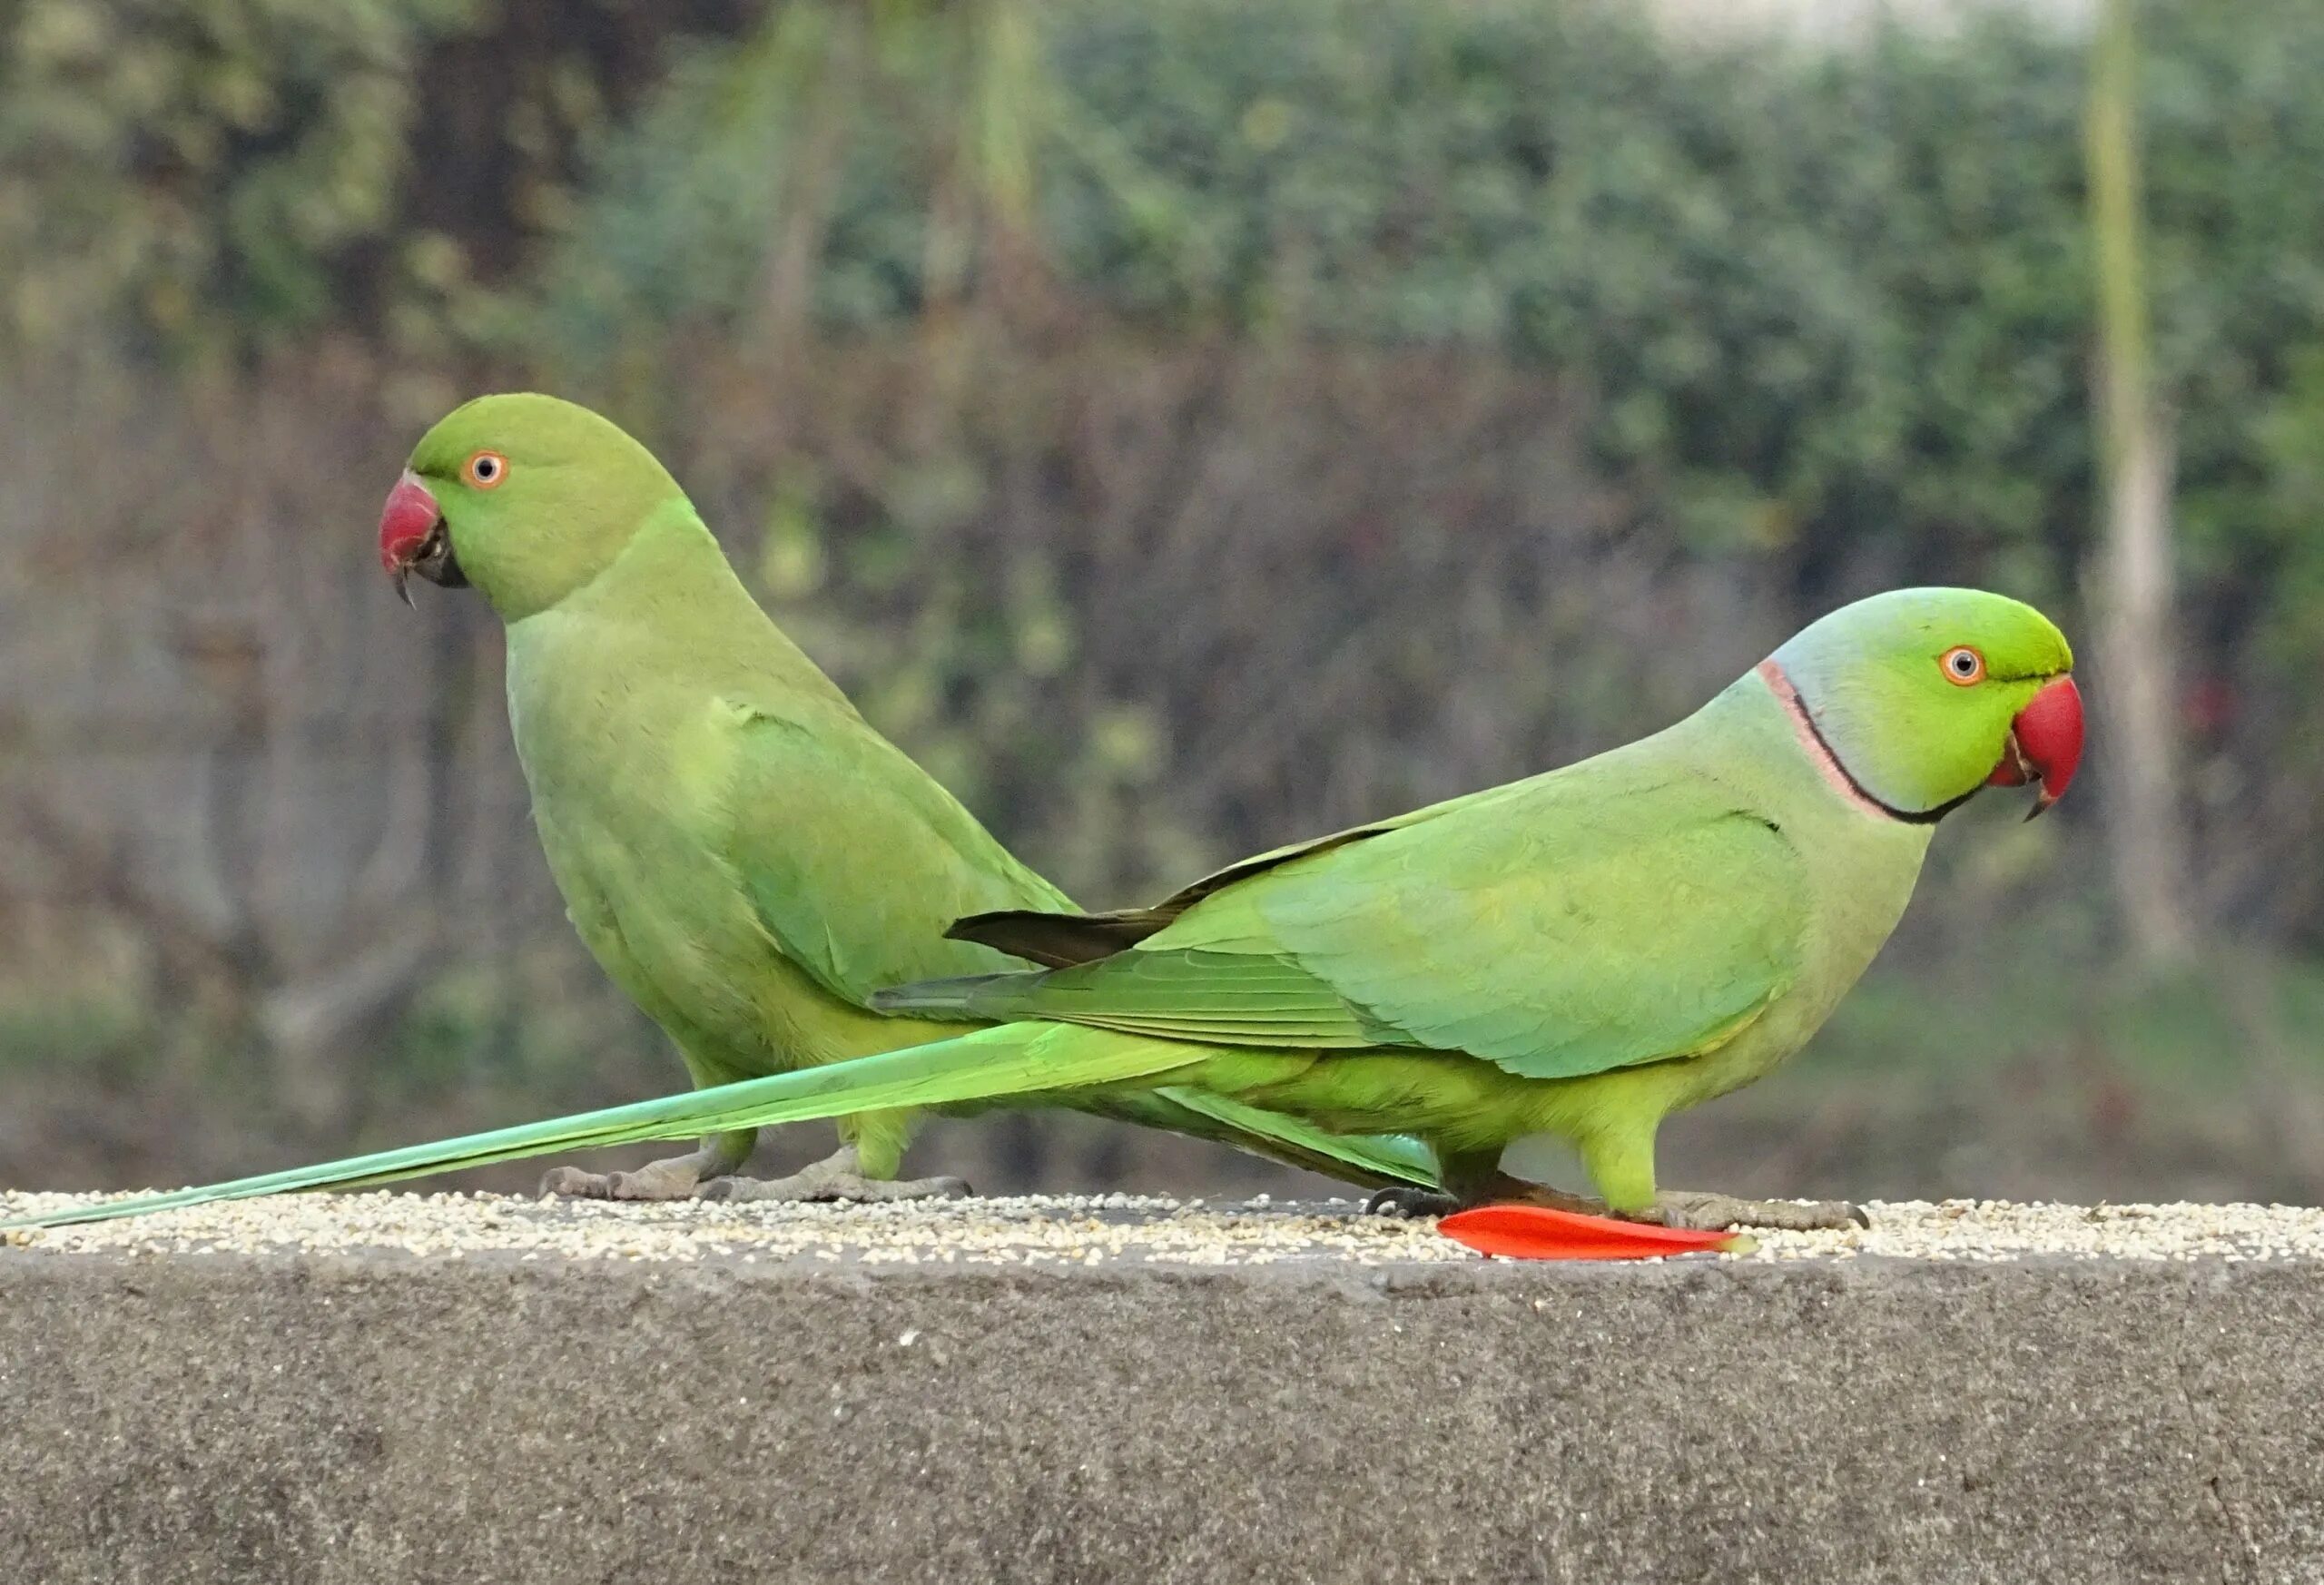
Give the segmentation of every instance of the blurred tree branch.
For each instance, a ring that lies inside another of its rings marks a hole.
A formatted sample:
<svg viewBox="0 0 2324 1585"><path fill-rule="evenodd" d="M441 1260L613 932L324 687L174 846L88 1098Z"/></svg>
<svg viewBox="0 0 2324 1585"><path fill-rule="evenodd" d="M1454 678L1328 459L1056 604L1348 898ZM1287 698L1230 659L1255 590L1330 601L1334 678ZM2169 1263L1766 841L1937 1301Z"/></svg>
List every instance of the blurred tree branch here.
<svg viewBox="0 0 2324 1585"><path fill-rule="evenodd" d="M2189 956L2197 930L2178 779L2177 647L2173 625L2170 435L2156 399L2142 251L2137 119L2139 63L2134 0L2104 0L2093 40L2085 137L2097 284L2100 351L2096 374L2105 525L2096 560L2100 699L2112 814L2107 830L2119 906L2133 952L2145 969L2167 968Z"/></svg>

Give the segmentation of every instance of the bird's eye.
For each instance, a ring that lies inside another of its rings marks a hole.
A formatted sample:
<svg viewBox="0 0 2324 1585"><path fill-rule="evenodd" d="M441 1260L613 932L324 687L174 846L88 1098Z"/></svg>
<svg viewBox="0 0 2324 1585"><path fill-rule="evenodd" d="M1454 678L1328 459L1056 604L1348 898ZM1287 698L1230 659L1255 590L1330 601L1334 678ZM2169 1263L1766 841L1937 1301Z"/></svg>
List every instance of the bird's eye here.
<svg viewBox="0 0 2324 1585"><path fill-rule="evenodd" d="M1985 676L1985 662L1980 652L1973 647L1963 645L1950 649L1940 658L1940 665L1948 680L1958 685L1966 686L1981 682Z"/></svg>
<svg viewBox="0 0 2324 1585"><path fill-rule="evenodd" d="M473 454L463 467L463 476L468 483L478 488L488 489L496 487L505 479L508 466L506 458L496 451L486 449Z"/></svg>

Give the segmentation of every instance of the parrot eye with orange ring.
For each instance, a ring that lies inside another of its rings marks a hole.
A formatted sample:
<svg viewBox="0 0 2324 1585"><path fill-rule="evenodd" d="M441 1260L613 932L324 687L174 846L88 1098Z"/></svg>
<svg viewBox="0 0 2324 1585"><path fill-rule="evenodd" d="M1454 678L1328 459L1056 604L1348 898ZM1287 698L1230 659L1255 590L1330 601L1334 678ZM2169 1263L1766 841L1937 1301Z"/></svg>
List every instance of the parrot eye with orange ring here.
<svg viewBox="0 0 2324 1585"><path fill-rule="evenodd" d="M1948 681L1965 687L1982 682L1986 674L1985 662L1981 653L1974 647L1963 645L1951 648L1940 659L1940 665Z"/></svg>
<svg viewBox="0 0 2324 1585"><path fill-rule="evenodd" d="M461 472L465 481L478 488L489 490L496 487L505 480L508 468L507 458L496 450L485 449L474 453L463 466Z"/></svg>

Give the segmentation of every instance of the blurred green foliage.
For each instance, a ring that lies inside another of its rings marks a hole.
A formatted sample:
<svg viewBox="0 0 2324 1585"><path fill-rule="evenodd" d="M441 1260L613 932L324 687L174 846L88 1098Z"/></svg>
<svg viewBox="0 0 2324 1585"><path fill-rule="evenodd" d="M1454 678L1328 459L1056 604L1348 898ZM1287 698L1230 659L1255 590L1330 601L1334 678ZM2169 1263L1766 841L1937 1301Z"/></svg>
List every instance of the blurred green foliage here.
<svg viewBox="0 0 2324 1585"><path fill-rule="evenodd" d="M2085 390L2090 307L2079 136L2081 40L2007 7L1980 8L1949 34L1884 31L1862 52L1741 39L1668 42L1623 8L1532 4L1065 0L1037 8L1044 60L1022 63L1044 258L1077 291L1162 328L1474 348L1551 367L1591 399L1594 455L1696 546L1794 550L1807 570L1875 548L1894 576L1933 575L1963 546L2004 551L2012 583L2041 596L2063 588L2090 510ZM814 310L830 330L907 322L928 306L946 144L968 141L956 55L879 50L853 7L795 5L755 44L695 58L610 152L546 294L551 335L569 349L669 320L748 324L771 236L806 225L815 231ZM2317 497L2288 484L2253 410L2285 401L2294 452L2306 410L2290 378L2324 323L2323 9L2299 0L2220 6L2181 0L2150 6L2149 152L2164 382L2181 415L2181 476L2198 571L2266 591L2276 573L2248 559L2252 534L2290 556ZM818 79L808 60L841 60L844 89ZM1017 6L935 7L957 22Z"/></svg>
<svg viewBox="0 0 2324 1585"><path fill-rule="evenodd" d="M2091 509L2084 400L2088 296L2078 149L2081 41L2008 7L1979 8L1949 33L1879 32L1865 48L1663 38L1628 7L1496 0L1195 0L1157 7L1119 0L822 0L670 6L644 23L589 0L15 0L0 9L0 337L34 346L105 330L161 351L261 349L339 327L439 356L495 344L568 366L692 325L723 336L797 308L825 333L911 325L1022 256L1114 314L1171 331L1467 348L1546 367L1588 402L1587 444L1611 479L1690 548L1782 554L1811 586L1871 557L1886 577L1935 576L1967 551L2031 596L2063 593ZM2179 481L2191 570L2227 595L2213 628L2306 651L2324 639L2314 468L2324 306L2324 10L2303 0L2158 0L2148 8L2148 150L2163 380L2179 415Z"/></svg>
<svg viewBox="0 0 2324 1585"><path fill-rule="evenodd" d="M494 297L562 212L581 141L599 133L660 76L662 42L679 34L735 32L759 12L750 0L676 0L651 6L567 0L0 0L0 353L88 346L193 361L269 352L320 332L346 332L439 356L465 349L500 323Z"/></svg>
<svg viewBox="0 0 2324 1585"><path fill-rule="evenodd" d="M1440 351L1537 374L1571 399L1579 452L1641 554L1747 564L1809 605L1881 582L1980 579L2073 612L2096 505L2089 396L2093 306L2079 121L2087 62L2081 35L2029 7L1970 6L1949 29L1885 28L1836 48L1742 30L1709 40L1666 37L1633 7L1487 0L1210 0L840 5L801 0L748 42L700 51L605 149L569 231L542 269L536 336L573 369L651 343L684 375L707 344L760 341L786 300L827 340L924 339L968 296L1019 346L1055 344L1059 323L1021 310L1022 237L993 215L1023 212L1071 327L1175 345ZM2307 0L2152 0L2145 8L2144 129L2159 378L2173 430L2191 665L2184 684L2200 818L2229 822L2273 771L2278 790L2324 781L2324 714L2308 681L2324 656L2324 9ZM909 566L939 564L989 487L1040 443L975 413L953 442L897 458L873 508ZM2273 861L2221 867L2226 911L2264 928L2319 929L2313 900L2269 884ZM1026 182L979 164L982 84L1007 79ZM974 382L1009 386L1019 431L1068 423L1019 363L987 357ZM957 511L914 514L931 478ZM852 609L843 568L822 598ZM1029 27L1039 53L995 48Z"/></svg>
<svg viewBox="0 0 2324 1585"><path fill-rule="evenodd" d="M244 339L270 341L327 323L342 313L342 268L357 251L395 242L420 51L474 20L470 0L202 0L102 4L81 0L25 0L0 14L7 48L0 75L0 267L8 330L34 344L105 325L148 343L203 349ZM383 267L391 271L419 268L425 257L398 249Z"/></svg>

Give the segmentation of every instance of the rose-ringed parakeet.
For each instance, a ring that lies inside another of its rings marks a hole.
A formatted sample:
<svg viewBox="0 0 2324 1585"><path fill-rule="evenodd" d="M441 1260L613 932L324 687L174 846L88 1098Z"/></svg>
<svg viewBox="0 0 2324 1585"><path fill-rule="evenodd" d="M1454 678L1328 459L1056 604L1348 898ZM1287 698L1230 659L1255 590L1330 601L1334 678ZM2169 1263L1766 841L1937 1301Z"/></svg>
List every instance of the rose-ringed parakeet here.
<svg viewBox="0 0 2324 1585"><path fill-rule="evenodd" d="M1154 1090L1199 1105L1259 1106L1332 1132L1393 1131L1424 1139L1439 1165L1445 1200L1407 1195L1414 1210L1501 1198L1598 1208L1501 1175L1499 1155L1517 1137L1553 1133L1575 1147L1607 1207L1623 1216L1692 1226L1836 1225L1851 1208L1660 1191L1652 1150L1663 1117L1762 1076L1807 1040L1897 923L1937 822L1988 784L2038 784L2037 813L2065 791L2081 756L2083 718L2065 638L2032 607L1979 590L1914 589L1873 596L1819 619L1687 719L1655 735L1565 768L1246 861L1145 910L1094 916L1010 908L964 918L953 933L1049 967L901 987L872 1004L952 1019L1014 1019L956 1039L789 1075L102 1209L108 1216L214 1197L379 1181L544 1151L908 1105L960 1108Z"/></svg>
<svg viewBox="0 0 2324 1585"><path fill-rule="evenodd" d="M1009 911L960 920L953 931L1052 967L895 989L873 1005L942 1016L1031 1019L1247 1047L1307 1046L1327 1054L1293 1072L1224 1058L1192 1085L1338 1128L1392 1127L1423 1138L1437 1157L1443 1191L1384 1190L1417 1208L1476 1204L1496 1191L1501 1150L1518 1135L1551 1133L1572 1143L1608 1208L1686 1226L1823 1224L1848 1214L1847 1206L1743 1204L1720 1196L1658 1193L1652 1143L1662 1117L1764 1076L1813 1036L1901 918L1936 822L1986 784L2041 783L2032 814L2061 795L2080 761L2083 721L2066 639L2032 607L1980 591L1920 588L1861 600L1810 626L1684 723L1577 766L1263 856L1198 882L1153 909L1093 919Z"/></svg>
<svg viewBox="0 0 2324 1585"><path fill-rule="evenodd" d="M1007 958L942 932L960 913L1002 908L1068 909L1065 895L1016 860L950 795L877 732L756 605L676 483L644 447L598 414L548 396L482 397L458 409L423 436L383 508L378 549L401 591L408 575L479 590L506 624L507 707L541 843L572 921L607 974L671 1036L696 1085L713 1085L849 1058L967 1031L983 1019L884 1015L867 1005L872 991L904 980L1004 969ZM752 1129L721 1130L691 1154L610 1176L558 1168L543 1184L552 1192L662 1199L704 1191L737 1197L891 1198L964 1190L954 1179L895 1180L914 1117L902 1109L844 1117L837 1156L771 1184L734 1178L754 1143ZM1092 1109L1215 1139L1368 1186L1426 1180L1425 1159L1408 1141L1349 1141L1231 1107L1194 1109L1163 1095L1124 1092Z"/></svg>

